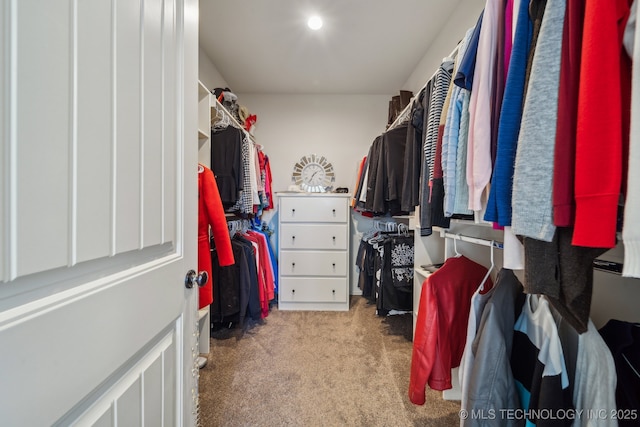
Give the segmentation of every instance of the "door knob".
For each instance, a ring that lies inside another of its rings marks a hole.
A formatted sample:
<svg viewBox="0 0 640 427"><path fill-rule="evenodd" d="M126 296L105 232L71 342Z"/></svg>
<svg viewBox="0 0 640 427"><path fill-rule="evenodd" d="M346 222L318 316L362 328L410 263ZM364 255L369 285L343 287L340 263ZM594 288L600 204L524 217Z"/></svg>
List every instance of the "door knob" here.
<svg viewBox="0 0 640 427"><path fill-rule="evenodd" d="M185 277L185 287L191 289L196 283L200 287L204 286L208 280L208 273L205 271L201 271L199 275L193 270L189 270Z"/></svg>

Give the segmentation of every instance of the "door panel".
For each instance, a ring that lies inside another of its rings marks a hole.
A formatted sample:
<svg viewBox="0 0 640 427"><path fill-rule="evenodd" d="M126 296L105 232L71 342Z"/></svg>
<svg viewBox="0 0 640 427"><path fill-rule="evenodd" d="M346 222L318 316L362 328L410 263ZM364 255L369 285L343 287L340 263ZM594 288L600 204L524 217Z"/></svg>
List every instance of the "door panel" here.
<svg viewBox="0 0 640 427"><path fill-rule="evenodd" d="M176 148L176 141L182 136L175 120L170 119L176 116L179 107L184 104L179 102L178 89L175 84L178 79L177 69L174 65L178 61L176 47L178 42L176 33L177 23L176 11L177 5L175 0L163 0L163 30L162 34L163 54L163 61L162 72L164 89L162 95L163 122L162 127L163 131L161 141L164 148L163 153L173 153L180 154ZM175 184L177 180L176 158L170 155L163 155L163 168L161 176L161 180L163 191L162 195L164 203L163 216L163 231L162 243L171 242L176 238L176 221L177 209Z"/></svg>
<svg viewBox="0 0 640 427"><path fill-rule="evenodd" d="M112 233L111 221L112 177L112 154L114 137L111 131L113 124L113 106L112 85L114 74L111 41L112 15L110 3L100 0L90 0L78 2L76 26L80 35L76 40L77 46L77 106L75 114L77 115L77 140L82 142L76 145L77 155L77 251L76 262L82 262L111 255Z"/></svg>
<svg viewBox="0 0 640 427"><path fill-rule="evenodd" d="M11 34L17 36L8 42L15 47L16 68L9 68L12 72L11 79L15 86L9 85L13 93L11 110L14 115L9 122L11 135L9 141L11 153L15 158L9 161L12 190L29 197L13 196L17 203L10 219L12 223L9 229L15 232L10 251L11 278L67 265L70 260L69 229L70 190L69 185L70 157L70 111L71 91L70 8L67 1L57 0L48 2L20 1L13 0L11 12L15 15ZM47 34L46 43L40 37L29 37L35 33ZM33 179L38 176L47 176L45 180Z"/></svg>
<svg viewBox="0 0 640 427"><path fill-rule="evenodd" d="M0 74L0 135L3 147L0 151L0 370L0 417L5 425L193 425L196 417L197 290L184 287L185 273L196 266L197 152L197 0L0 0Z"/></svg>
<svg viewBox="0 0 640 427"><path fill-rule="evenodd" d="M114 146L115 158L114 168L115 188L114 208L115 212L115 254L141 248L142 244L141 227L141 127L141 39L140 19L141 9L140 0L115 0L115 26L114 30L115 48L115 142Z"/></svg>
<svg viewBox="0 0 640 427"><path fill-rule="evenodd" d="M162 203L162 186L147 184L161 182L162 176L162 161L163 157L161 140L163 128L157 125L162 122L162 93L164 89L162 78L162 73L152 71L162 69L162 2L154 2L144 1L143 42L143 65L145 72L142 84L144 96L143 139L142 155L143 161L143 172L142 181L144 226L143 230L143 247L162 243L162 211L164 207Z"/></svg>

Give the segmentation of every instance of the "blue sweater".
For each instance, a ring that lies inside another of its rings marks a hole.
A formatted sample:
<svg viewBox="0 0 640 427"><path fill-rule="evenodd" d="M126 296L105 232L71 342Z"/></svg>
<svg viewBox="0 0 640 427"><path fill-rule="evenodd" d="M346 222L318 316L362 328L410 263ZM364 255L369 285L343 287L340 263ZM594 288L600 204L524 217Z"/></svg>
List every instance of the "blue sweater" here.
<svg viewBox="0 0 640 427"><path fill-rule="evenodd" d="M521 122L527 61L532 37L533 25L529 15L529 0L522 0L518 12L517 23L507 77L498 130L497 151L486 212L484 217L486 221L496 222L502 226L510 226L512 214L511 201L514 169L517 145Z"/></svg>
<svg viewBox="0 0 640 427"><path fill-rule="evenodd" d="M469 42L465 53L462 57L458 70L454 78L454 84L462 88L470 91L472 90L473 78L475 70L476 58L479 40L479 38L484 12L483 10L480 15L474 29L473 33Z"/></svg>

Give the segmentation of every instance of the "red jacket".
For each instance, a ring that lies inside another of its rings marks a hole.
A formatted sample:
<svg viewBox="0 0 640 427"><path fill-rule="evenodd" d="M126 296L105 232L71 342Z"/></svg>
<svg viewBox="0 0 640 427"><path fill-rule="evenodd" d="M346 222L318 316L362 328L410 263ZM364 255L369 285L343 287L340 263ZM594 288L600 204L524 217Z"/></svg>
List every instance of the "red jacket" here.
<svg viewBox="0 0 640 427"><path fill-rule="evenodd" d="M224 267L235 263L224 210L214 176L211 170L200 164L198 168L198 205L199 209L198 232L198 271L207 271L209 279L205 286L199 288L199 310L213 302L212 270L209 235L209 226L214 239L220 265Z"/></svg>
<svg viewBox="0 0 640 427"><path fill-rule="evenodd" d="M448 259L442 267L426 279L422 287L413 346L409 391L409 399L415 404L421 405L425 403L425 387L427 383L433 390L444 390L452 388L451 381L451 369L459 366L466 342L467 326L472 295L482 282L487 272L486 268L463 256ZM489 290L493 285L490 276L484 285L485 291Z"/></svg>

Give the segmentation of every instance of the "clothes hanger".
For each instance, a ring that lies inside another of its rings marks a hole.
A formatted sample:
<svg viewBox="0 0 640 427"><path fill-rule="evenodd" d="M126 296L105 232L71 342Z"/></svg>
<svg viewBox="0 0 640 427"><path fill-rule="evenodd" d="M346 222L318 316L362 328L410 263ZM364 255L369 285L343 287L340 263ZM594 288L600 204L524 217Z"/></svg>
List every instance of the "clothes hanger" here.
<svg viewBox="0 0 640 427"><path fill-rule="evenodd" d="M494 242L492 239L490 248L491 246L490 256L491 264L485 276L480 284L480 292L484 291L484 286L491 273L494 268L495 264L494 263L494 250L495 240Z"/></svg>
<svg viewBox="0 0 640 427"><path fill-rule="evenodd" d="M454 257L457 258L463 256L458 252L457 247L457 240L461 239L460 238L460 234L458 234L454 237L453 241L454 247Z"/></svg>
<svg viewBox="0 0 640 427"><path fill-rule="evenodd" d="M631 369L635 374L636 376L640 378L640 374L632 364L629 360L624 353L621 353L622 356L625 361Z"/></svg>

